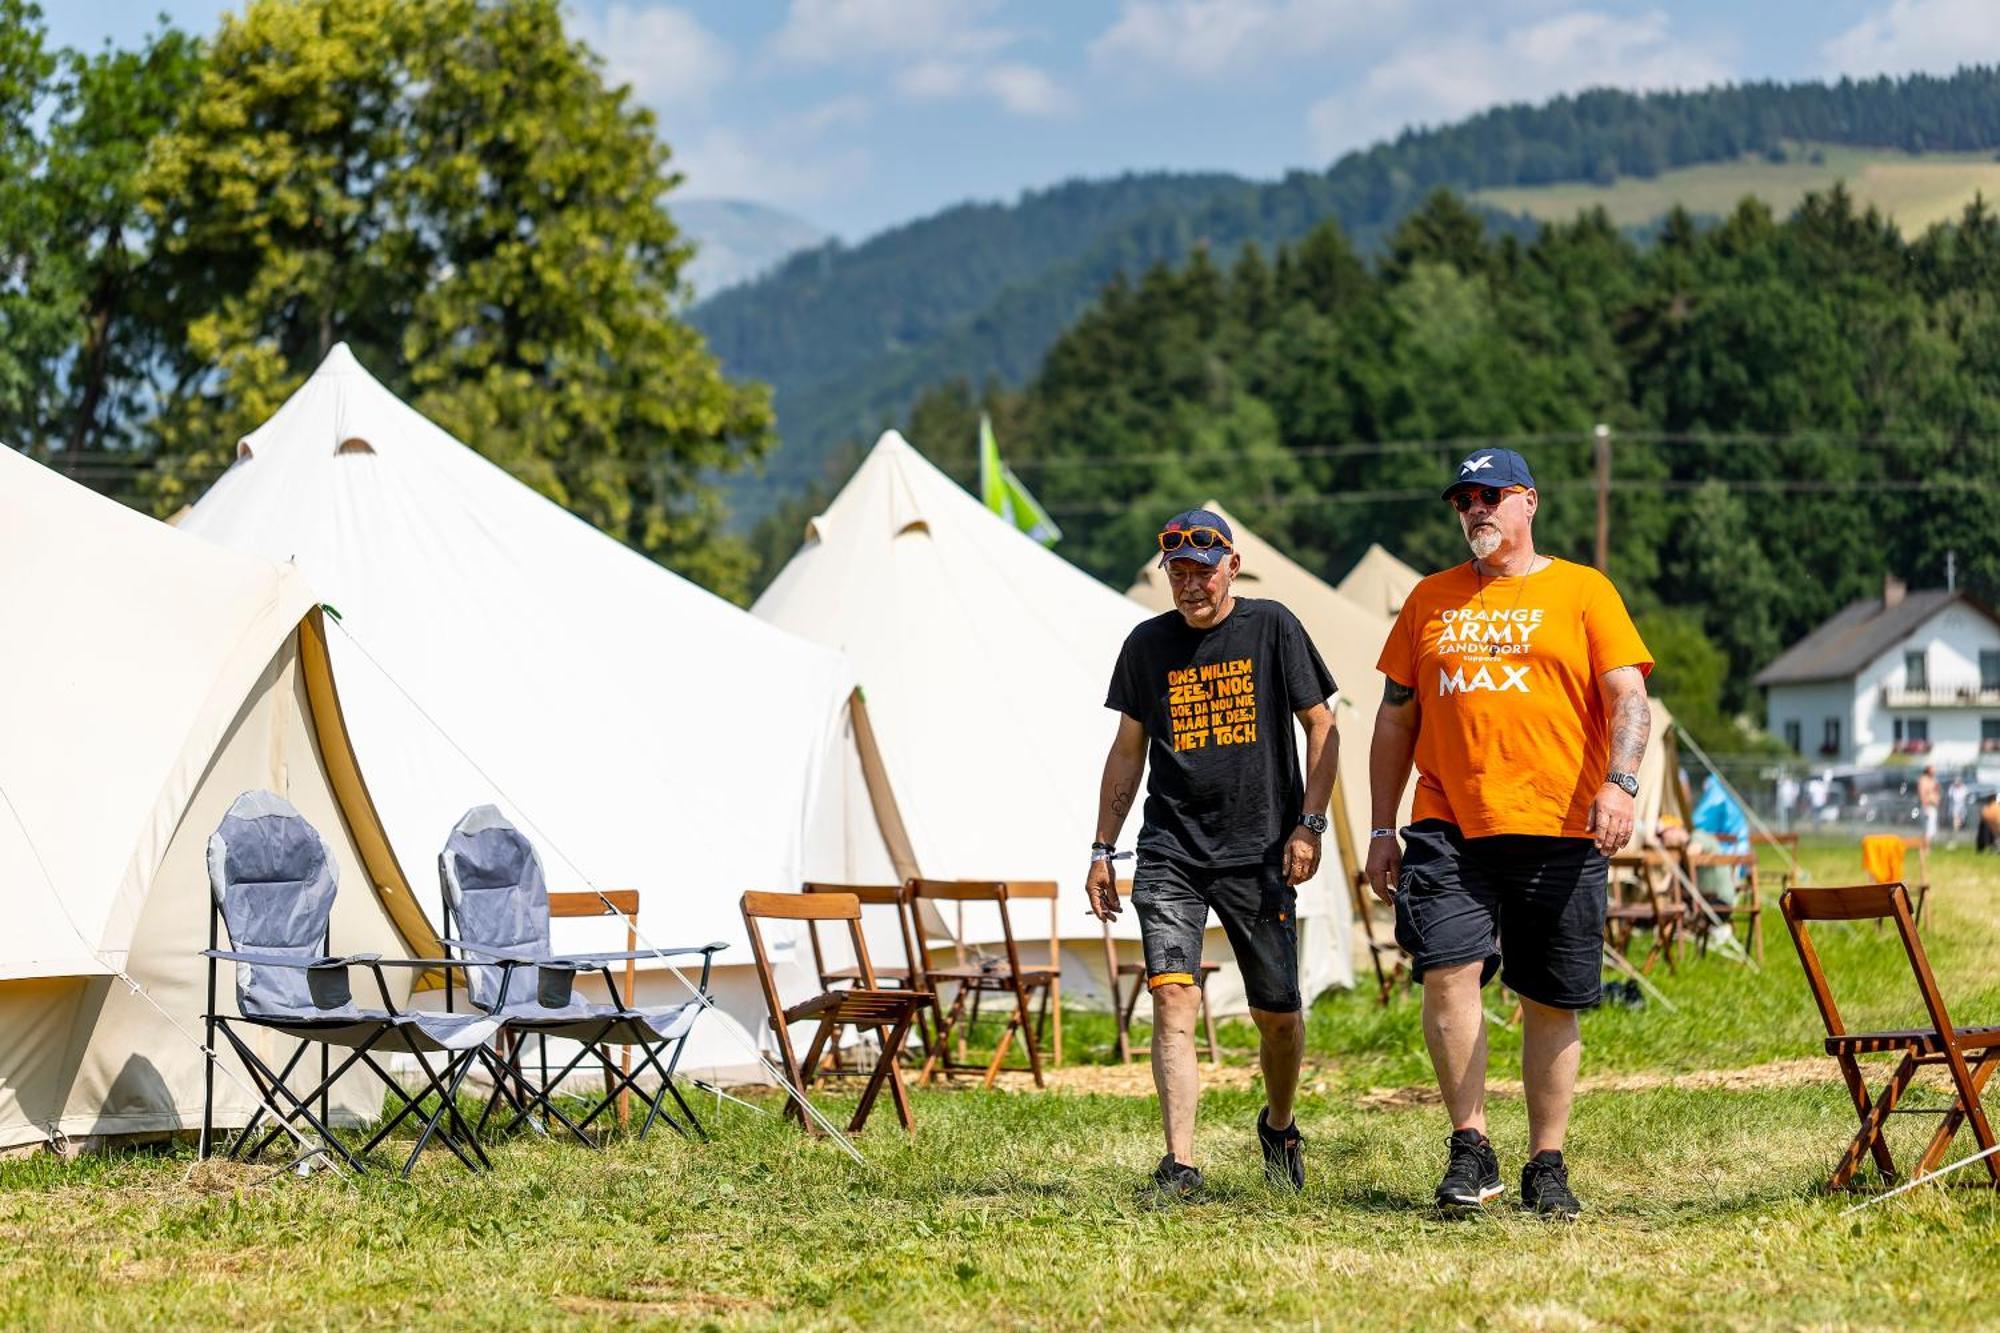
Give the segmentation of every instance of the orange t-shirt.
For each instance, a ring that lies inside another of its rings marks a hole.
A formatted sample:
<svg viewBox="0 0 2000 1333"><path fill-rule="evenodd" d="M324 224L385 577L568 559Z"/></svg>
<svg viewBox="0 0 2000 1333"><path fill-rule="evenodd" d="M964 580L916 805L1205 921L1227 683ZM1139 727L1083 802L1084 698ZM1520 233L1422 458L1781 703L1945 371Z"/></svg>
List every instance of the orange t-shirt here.
<svg viewBox="0 0 2000 1333"><path fill-rule="evenodd" d="M1469 562L1422 579L1408 597L1378 660L1379 671L1414 690L1419 711L1413 820L1439 819L1456 824L1467 838L1509 834L1588 837L1588 811L1609 769L1609 725L1598 682L1604 672L1627 665L1649 673L1653 662L1612 583L1596 570L1558 559L1531 575L1480 580Z"/></svg>

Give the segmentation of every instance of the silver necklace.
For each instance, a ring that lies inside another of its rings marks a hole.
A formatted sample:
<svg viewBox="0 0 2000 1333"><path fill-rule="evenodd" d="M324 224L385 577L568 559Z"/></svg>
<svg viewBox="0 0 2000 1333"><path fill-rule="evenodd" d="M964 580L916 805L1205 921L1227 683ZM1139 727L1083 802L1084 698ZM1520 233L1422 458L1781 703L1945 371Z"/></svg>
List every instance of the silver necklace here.
<svg viewBox="0 0 2000 1333"><path fill-rule="evenodd" d="M1519 577L1521 584L1508 614L1508 623L1513 623L1514 612L1518 611L1525 589L1526 580L1535 571L1535 563L1539 560L1539 555L1531 560L1530 569ZM1484 587L1485 577L1479 567L1479 562L1476 558L1471 564L1476 580L1476 592L1484 619L1489 613L1484 597ZM1483 655L1490 658L1498 655L1498 644L1489 639L1484 645L1485 651ZM1486 620L1488 626L1493 622Z"/></svg>

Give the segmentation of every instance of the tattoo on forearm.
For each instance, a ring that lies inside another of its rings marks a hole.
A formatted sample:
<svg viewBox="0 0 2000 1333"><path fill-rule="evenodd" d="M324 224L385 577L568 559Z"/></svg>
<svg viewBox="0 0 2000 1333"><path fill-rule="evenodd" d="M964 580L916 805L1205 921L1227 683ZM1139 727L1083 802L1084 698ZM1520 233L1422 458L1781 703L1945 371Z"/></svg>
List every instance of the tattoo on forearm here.
<svg viewBox="0 0 2000 1333"><path fill-rule="evenodd" d="M1645 695L1637 690L1620 696L1613 719L1610 752L1611 769L1625 772L1636 772L1642 761L1650 729L1650 710Z"/></svg>
<svg viewBox="0 0 2000 1333"><path fill-rule="evenodd" d="M1114 789L1111 810L1121 820L1129 814L1133 800L1133 788L1128 784L1120 783Z"/></svg>
<svg viewBox="0 0 2000 1333"><path fill-rule="evenodd" d="M1392 679L1384 679L1383 701L1390 706L1400 706L1410 701L1414 696L1414 688L1400 683Z"/></svg>

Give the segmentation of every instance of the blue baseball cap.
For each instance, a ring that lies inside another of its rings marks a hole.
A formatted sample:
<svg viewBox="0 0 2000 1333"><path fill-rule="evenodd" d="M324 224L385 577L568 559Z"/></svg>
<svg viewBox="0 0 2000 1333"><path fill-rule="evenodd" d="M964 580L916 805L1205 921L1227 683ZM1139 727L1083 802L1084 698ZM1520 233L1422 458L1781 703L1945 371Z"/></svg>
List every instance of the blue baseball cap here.
<svg viewBox="0 0 2000 1333"><path fill-rule="evenodd" d="M1518 485L1533 489L1535 483L1525 459L1517 452L1502 448L1478 449L1467 456L1457 467L1454 479L1442 492L1444 498L1449 498L1455 490L1467 485L1503 487Z"/></svg>
<svg viewBox="0 0 2000 1333"><path fill-rule="evenodd" d="M1189 559L1213 567L1233 552L1233 533L1227 521L1212 511L1200 507L1184 511L1170 518L1160 531L1162 546L1160 567L1165 568L1170 560ZM1184 533L1206 528L1220 533L1224 541L1203 547L1184 539L1171 552L1165 549L1169 534Z"/></svg>

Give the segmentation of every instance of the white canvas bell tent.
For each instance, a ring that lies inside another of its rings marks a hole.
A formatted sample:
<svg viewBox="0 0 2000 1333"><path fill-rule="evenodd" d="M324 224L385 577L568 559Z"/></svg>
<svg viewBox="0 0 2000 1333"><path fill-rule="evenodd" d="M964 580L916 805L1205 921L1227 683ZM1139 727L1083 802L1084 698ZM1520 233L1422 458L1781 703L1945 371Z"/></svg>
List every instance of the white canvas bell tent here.
<svg viewBox="0 0 2000 1333"><path fill-rule="evenodd" d="M1242 565L1234 589L1239 595L1272 599L1297 615L1336 680L1337 692L1333 703L1340 745L1339 804L1331 814L1340 822L1324 841L1321 873L1301 890L1301 920L1307 923L1301 952L1308 958L1338 957L1339 967L1321 977L1322 984L1353 984L1351 949L1344 947L1353 928L1351 874L1359 868L1342 865L1343 846L1357 859L1365 854L1369 819L1367 758L1381 686L1375 663L1392 621L1354 604L1211 500L1204 506L1228 521ZM1127 595L1154 611L1171 610L1174 601L1167 578L1156 557L1142 565ZM1308 915L1307 901L1320 899Z"/></svg>
<svg viewBox="0 0 2000 1333"><path fill-rule="evenodd" d="M1424 575L1377 544L1372 544L1335 589L1353 603L1393 621L1411 591Z"/></svg>
<svg viewBox="0 0 2000 1333"><path fill-rule="evenodd" d="M886 433L827 509L808 525L805 543L752 608L760 617L848 653L861 677L914 854L926 875L942 878L1055 880L1067 992L1072 999L1101 993L1101 929L1083 908L1082 883L1095 824L1098 780L1118 719L1102 702L1122 641L1147 612L998 519L893 431ZM1014 909L1024 954L1045 957L1048 919L1043 903ZM997 920L989 908L942 923L973 946L998 942ZM1213 986L1212 997L1224 1010L1241 1009L1240 981L1231 967ZM1128 910L1114 930L1119 939L1137 941L1136 916ZM1219 930L1211 929L1208 949L1219 962L1230 957ZM1128 848L1139 830L1136 811L1120 839Z"/></svg>
<svg viewBox="0 0 2000 1333"><path fill-rule="evenodd" d="M858 808L850 827L885 857L865 776L881 777L877 765L831 761L856 745L851 666L836 653L775 628L682 579L546 499L429 421L372 378L342 343L272 418L240 444L238 460L182 520L182 530L243 550L296 559L342 620L330 637L348 719L390 837L433 921L441 920L436 859L454 822L472 805L495 803L536 843L552 890L638 889L642 948L729 941L714 977L719 1009L696 1025L682 1068L748 1073L747 1034L763 1035L765 1017L737 904L745 889L793 889L810 874L836 878L852 858L843 845L813 845L819 803ZM557 920L556 949L623 948L623 926L603 920ZM684 985L663 968L642 963L641 996L653 1003L687 999ZM787 991L803 989L794 952L783 948Z"/></svg>
<svg viewBox="0 0 2000 1333"><path fill-rule="evenodd" d="M211 546L85 490L8 448L0 448L0 623L7 627L0 671L0 890L7 927L0 935L0 1148L196 1129L201 1122L204 1074L200 1049L210 915L204 844L232 801L246 789L267 788L285 796L325 834L338 862L340 886L331 929L335 951L436 956L439 946L389 847L348 743L314 594L298 570ZM219 1125L241 1126L256 1104L240 1072L216 1079ZM348 1119L374 1117L383 1091L368 1078L346 1079L334 1108ZM234 976L224 965L217 980L224 1011L233 1004Z"/></svg>

